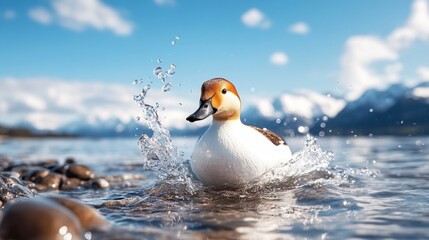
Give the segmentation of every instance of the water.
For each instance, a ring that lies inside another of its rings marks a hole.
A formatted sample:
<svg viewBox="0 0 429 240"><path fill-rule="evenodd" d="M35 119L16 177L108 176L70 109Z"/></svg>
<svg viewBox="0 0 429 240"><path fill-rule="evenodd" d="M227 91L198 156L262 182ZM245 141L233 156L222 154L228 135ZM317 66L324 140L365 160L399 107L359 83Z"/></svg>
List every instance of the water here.
<svg viewBox="0 0 429 240"><path fill-rule="evenodd" d="M144 169L144 162L136 143L138 139L48 139L28 140L12 139L0 141L0 153L17 160L63 159L70 156L93 167L96 173L108 176L111 186L108 190L84 190L58 193L63 195L80 199L98 208L105 217L114 224L113 228L101 233L94 233L94 239L106 237L115 239L168 238L224 238L263 239L290 238L329 239L362 238L429 239L429 170L428 137L358 137L354 138L332 137L319 138L316 144L301 137L287 139L294 152L301 152L303 159L289 166L293 174L279 181L273 180L257 186L233 191L218 191L205 188L197 184L195 192L189 193L184 189L169 182L159 181L156 173ZM177 146L177 159L188 159L197 138L173 137L172 145Z"/></svg>

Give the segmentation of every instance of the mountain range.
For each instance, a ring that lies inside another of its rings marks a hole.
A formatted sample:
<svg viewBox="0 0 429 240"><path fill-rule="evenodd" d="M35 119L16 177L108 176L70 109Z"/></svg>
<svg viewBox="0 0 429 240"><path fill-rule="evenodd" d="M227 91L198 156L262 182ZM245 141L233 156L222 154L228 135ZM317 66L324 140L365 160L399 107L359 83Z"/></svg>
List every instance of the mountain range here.
<svg viewBox="0 0 429 240"><path fill-rule="evenodd" d="M243 122L263 128L264 127L284 136L292 136L310 133L318 136L341 135L356 135L360 136L385 135L429 135L429 83L422 83L413 87L409 87L402 84L394 84L383 90L369 89L359 98L353 101L347 101L346 99L328 94L321 94L313 91L305 90L289 93L285 93L271 99L259 99L254 101L242 111L241 117ZM133 120L127 122L113 117L109 119L87 121L83 119L69 123L54 130L56 134L91 137L103 137L126 136L131 137L150 132L141 121ZM180 128L169 127L170 132L174 135L196 136L203 133L207 126L195 127L189 123ZM19 127L28 129L36 134L44 134L44 132L36 129L30 122L22 122Z"/></svg>

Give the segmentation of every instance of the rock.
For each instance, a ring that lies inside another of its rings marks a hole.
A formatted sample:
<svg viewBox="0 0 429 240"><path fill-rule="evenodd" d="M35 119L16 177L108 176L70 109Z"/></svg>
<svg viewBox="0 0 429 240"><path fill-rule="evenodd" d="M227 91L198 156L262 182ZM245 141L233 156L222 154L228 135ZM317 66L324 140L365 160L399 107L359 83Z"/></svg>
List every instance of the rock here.
<svg viewBox="0 0 429 240"><path fill-rule="evenodd" d="M91 179L94 178L94 174L92 170L88 167L84 165L76 164L72 164L74 165L70 165L66 172L65 172L67 177L76 178L86 181Z"/></svg>
<svg viewBox="0 0 429 240"><path fill-rule="evenodd" d="M44 198L33 198L29 199L21 199L13 203L6 205L3 214L3 218L0 224L0 239L6 239L22 240L27 239L83 239L83 230L78 218L69 210L56 202L48 200Z"/></svg>
<svg viewBox="0 0 429 240"><path fill-rule="evenodd" d="M109 183L106 179L100 178L95 178L97 179L92 179L91 182L91 187L95 188L96 189L105 189L109 187Z"/></svg>
<svg viewBox="0 0 429 240"><path fill-rule="evenodd" d="M58 165L52 168L51 171L62 174L65 174L66 170L68 169L70 165L66 164L62 165Z"/></svg>
<svg viewBox="0 0 429 240"><path fill-rule="evenodd" d="M45 168L36 166L32 167L28 167L23 175L23 179L25 180L29 180L36 183L49 174L49 170Z"/></svg>
<svg viewBox="0 0 429 240"><path fill-rule="evenodd" d="M38 181L35 181L35 183L46 186L49 189L59 189L61 185L62 177L62 175L55 173L49 172L49 174L48 175L44 177L39 179Z"/></svg>
<svg viewBox="0 0 429 240"><path fill-rule="evenodd" d="M39 162L36 163L35 166L39 166L45 168L52 169L54 167L59 165L59 164L58 160L54 159L48 159L50 160L46 160Z"/></svg>
<svg viewBox="0 0 429 240"><path fill-rule="evenodd" d="M76 164L76 160L74 158L70 157L69 157L65 159L65 164L70 164L68 165L72 164Z"/></svg>
<svg viewBox="0 0 429 240"><path fill-rule="evenodd" d="M82 181L76 178L69 178L65 176L62 176L62 179L60 189L63 190L72 190L77 188L80 187Z"/></svg>
<svg viewBox="0 0 429 240"><path fill-rule="evenodd" d="M74 213L74 214L79 220L81 225L84 229L89 230L104 227L110 224L99 214L97 210L78 201L73 199L66 198L54 196L49 196L48 198L53 201L63 206L69 210Z"/></svg>

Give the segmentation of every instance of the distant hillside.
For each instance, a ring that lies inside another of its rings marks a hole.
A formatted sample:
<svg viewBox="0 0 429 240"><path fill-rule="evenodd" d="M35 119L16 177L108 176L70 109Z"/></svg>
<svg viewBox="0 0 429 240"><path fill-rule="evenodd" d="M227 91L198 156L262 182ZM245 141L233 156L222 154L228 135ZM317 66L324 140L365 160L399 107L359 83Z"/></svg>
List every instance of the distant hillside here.
<svg viewBox="0 0 429 240"><path fill-rule="evenodd" d="M65 134L61 134L54 132L35 132L27 128L23 127L7 127L0 125L0 138L5 137L16 137L29 138L58 137L78 137L77 135Z"/></svg>
<svg viewBox="0 0 429 240"><path fill-rule="evenodd" d="M265 127L285 136L291 136L309 133L320 136L339 135L401 135L405 136L414 135L429 135L429 83L424 83L413 87L409 87L399 84L395 84L384 90L369 89L360 98L354 101L350 101L327 94L322 94L308 90L282 94L271 99L260 99L249 104L247 108L242 111L242 122L260 127ZM90 120L83 119L68 123L60 127L53 132L39 131L32 126L31 122L22 123L20 127L8 128L2 127L0 134L10 136L23 136L27 137L40 136L74 136L97 137L131 137L138 136L144 133L150 133L142 121L133 120L126 122L117 117L113 117L103 120ZM178 124L179 128L169 127L171 134L176 135L198 136L204 132L207 126L198 125L185 123L185 117L174 116L177 121L183 121L184 124ZM180 116L185 116L190 113L179 112Z"/></svg>

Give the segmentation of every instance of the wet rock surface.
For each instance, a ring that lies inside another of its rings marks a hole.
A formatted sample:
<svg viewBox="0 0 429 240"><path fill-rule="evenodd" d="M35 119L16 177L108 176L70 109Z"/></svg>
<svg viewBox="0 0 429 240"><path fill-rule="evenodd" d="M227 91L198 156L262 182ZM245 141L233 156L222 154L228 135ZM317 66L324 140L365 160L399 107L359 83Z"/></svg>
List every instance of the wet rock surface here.
<svg viewBox="0 0 429 240"><path fill-rule="evenodd" d="M84 231L79 222L78 218L66 208L52 201L42 198L33 198L31 199L21 199L9 204L7 204L3 212L3 217L0 226L0 237L3 239L13 239L17 240L26 239L82 239Z"/></svg>
<svg viewBox="0 0 429 240"><path fill-rule="evenodd" d="M91 231L99 231L104 227L110 225L95 209L80 202L80 201L57 196L49 196L47 197L22 198L6 205L3 214L0 224L0 239L13 239L17 240L24 239L91 239L92 235Z"/></svg>
<svg viewBox="0 0 429 240"><path fill-rule="evenodd" d="M109 188L110 184L105 178L96 175L90 167L80 164L73 158L68 158L62 163L54 159L45 160L34 162L24 162L14 161L5 157L0 157L0 204L3 205L7 202L17 197L24 196L30 196L37 192L58 191L67 191L83 189L105 189Z"/></svg>
<svg viewBox="0 0 429 240"><path fill-rule="evenodd" d="M0 234L0 239L93 239L92 232L101 232L104 227L109 226L109 222L104 219L94 207L86 205L75 199L52 195L55 192L80 192L110 188L110 183L103 177L95 175L94 171L89 167L78 163L74 158L68 158L62 163L56 160L46 160L34 162L24 162L14 161L8 158L0 157L0 209Z"/></svg>

